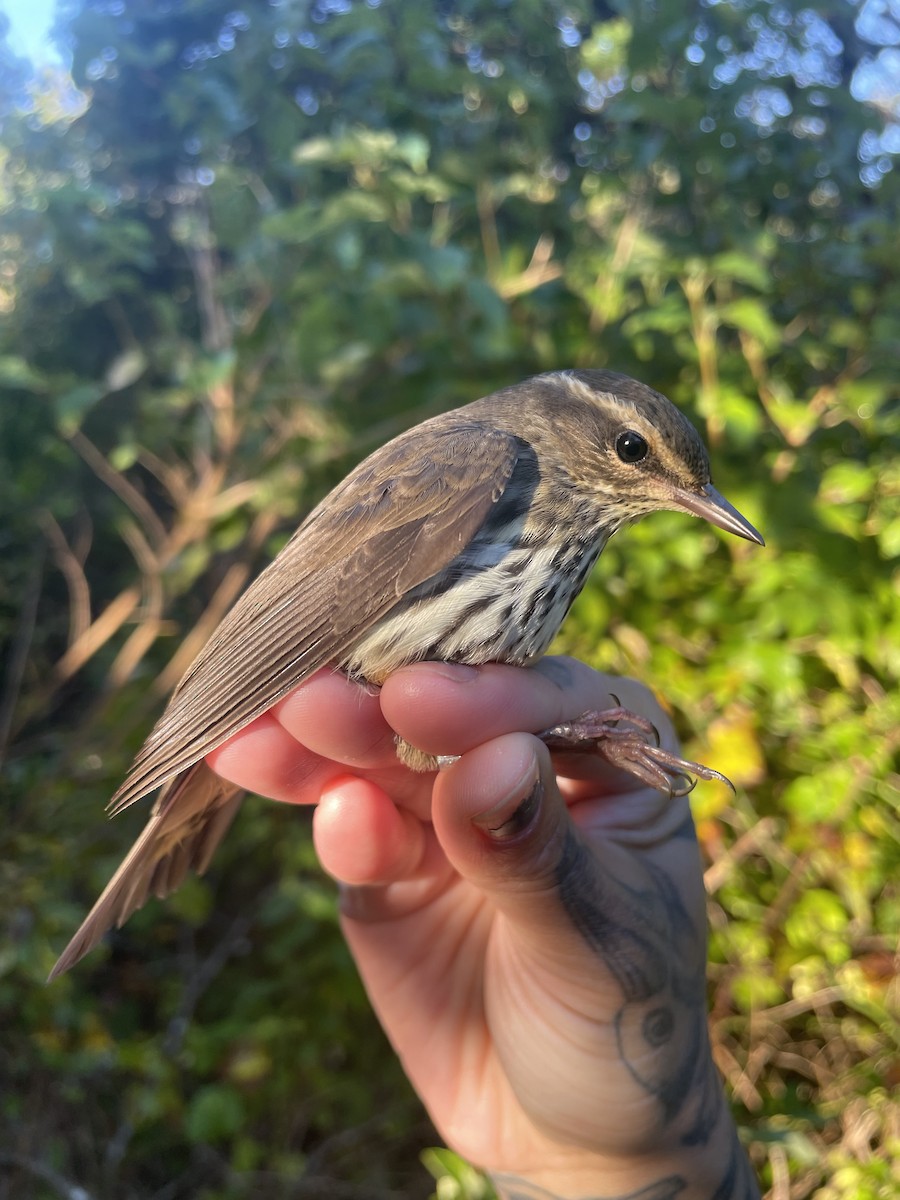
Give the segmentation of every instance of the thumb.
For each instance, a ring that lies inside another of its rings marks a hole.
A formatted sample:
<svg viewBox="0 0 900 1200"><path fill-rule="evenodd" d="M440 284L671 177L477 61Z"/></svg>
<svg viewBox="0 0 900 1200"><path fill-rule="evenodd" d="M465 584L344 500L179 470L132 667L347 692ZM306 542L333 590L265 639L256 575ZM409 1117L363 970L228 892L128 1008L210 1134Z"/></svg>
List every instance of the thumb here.
<svg viewBox="0 0 900 1200"><path fill-rule="evenodd" d="M583 955L585 948L562 903L563 877L573 844L582 842L559 790L550 757L544 745L531 735L518 733L501 736L468 752L436 778L432 816L435 832L450 863L467 882L481 891L496 910L502 912L525 942L535 941L545 950Z"/></svg>

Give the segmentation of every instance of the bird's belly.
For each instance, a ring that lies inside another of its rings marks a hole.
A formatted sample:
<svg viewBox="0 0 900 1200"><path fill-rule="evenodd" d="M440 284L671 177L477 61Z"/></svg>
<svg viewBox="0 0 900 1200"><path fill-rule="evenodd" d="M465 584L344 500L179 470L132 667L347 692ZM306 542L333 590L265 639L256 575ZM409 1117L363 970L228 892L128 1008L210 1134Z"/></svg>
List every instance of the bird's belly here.
<svg viewBox="0 0 900 1200"><path fill-rule="evenodd" d="M602 546L582 551L557 544L544 548L517 548L489 567L480 566L447 587L417 599L414 591L407 603L392 610L364 635L340 665L351 674L378 684L397 668L422 660L442 660L477 664L494 661L527 664L545 653L596 560Z"/></svg>

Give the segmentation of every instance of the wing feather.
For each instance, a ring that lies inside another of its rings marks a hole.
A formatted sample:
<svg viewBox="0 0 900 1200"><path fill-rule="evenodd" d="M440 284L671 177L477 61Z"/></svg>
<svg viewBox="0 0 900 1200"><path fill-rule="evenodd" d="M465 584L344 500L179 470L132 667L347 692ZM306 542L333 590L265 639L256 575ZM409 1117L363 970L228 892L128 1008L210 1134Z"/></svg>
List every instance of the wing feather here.
<svg viewBox="0 0 900 1200"><path fill-rule="evenodd" d="M353 471L310 516L225 618L175 690L169 704L138 755L130 773L109 804L117 812L193 764L277 702L318 669L342 658L355 642L411 588L440 572L472 539L507 486L519 455L519 440L484 423L440 416L388 443Z"/></svg>

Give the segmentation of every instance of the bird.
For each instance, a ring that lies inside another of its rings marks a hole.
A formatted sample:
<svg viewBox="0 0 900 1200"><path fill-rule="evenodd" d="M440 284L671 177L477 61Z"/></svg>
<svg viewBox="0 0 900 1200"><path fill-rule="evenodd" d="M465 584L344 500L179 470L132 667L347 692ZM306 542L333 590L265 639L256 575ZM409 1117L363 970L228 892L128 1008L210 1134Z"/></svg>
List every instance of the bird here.
<svg viewBox="0 0 900 1200"><path fill-rule="evenodd" d="M145 828L51 971L51 980L74 964L153 895L165 898L192 872L203 874L238 810L244 792L214 775L203 758L324 667L340 670L353 679L377 686L401 666L427 660L530 665L544 654L611 535L644 516L665 508L692 514L744 539L764 546L762 535L712 485L707 450L690 420L663 394L626 375L598 368L546 372L424 421L375 450L324 498L226 615L180 681L108 807L113 815L160 788ZM652 725L618 707L546 732L546 742L555 748L584 740L648 784L670 791L692 771L710 779L721 775L654 746ZM435 769L437 761L398 739L398 758L413 770Z"/></svg>

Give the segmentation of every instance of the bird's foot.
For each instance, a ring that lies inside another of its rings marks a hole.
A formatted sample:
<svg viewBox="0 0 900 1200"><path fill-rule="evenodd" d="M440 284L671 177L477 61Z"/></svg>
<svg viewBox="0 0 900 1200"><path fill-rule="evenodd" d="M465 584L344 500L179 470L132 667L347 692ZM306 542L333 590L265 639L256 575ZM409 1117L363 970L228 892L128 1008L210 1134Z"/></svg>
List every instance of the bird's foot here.
<svg viewBox="0 0 900 1200"><path fill-rule="evenodd" d="M650 721L621 706L607 710L586 712L575 720L557 725L537 735L551 751L598 753L614 767L631 775L646 785L673 796L684 796L694 789L698 778L722 781L734 790L732 783L726 776L702 764L685 759L661 747L657 730Z"/></svg>
<svg viewBox="0 0 900 1200"><path fill-rule="evenodd" d="M397 735L394 737L397 757L401 763L409 769L417 773L425 773L434 771L443 765L438 757L422 751Z"/></svg>

